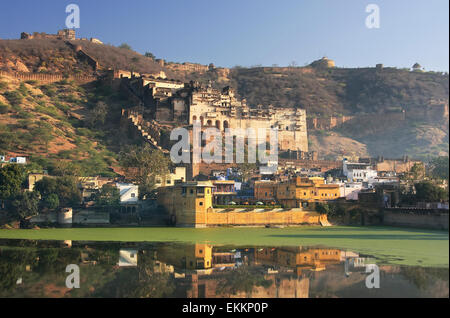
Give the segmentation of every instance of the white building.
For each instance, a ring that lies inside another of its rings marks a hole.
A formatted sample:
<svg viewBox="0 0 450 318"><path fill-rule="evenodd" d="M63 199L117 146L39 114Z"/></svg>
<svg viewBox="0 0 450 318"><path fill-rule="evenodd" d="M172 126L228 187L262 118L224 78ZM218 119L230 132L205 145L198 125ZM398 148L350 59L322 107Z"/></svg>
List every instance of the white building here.
<svg viewBox="0 0 450 318"><path fill-rule="evenodd" d="M361 190L363 187L362 183L344 183L340 185L340 197L344 198L347 200L358 200L358 195Z"/></svg>
<svg viewBox="0 0 450 318"><path fill-rule="evenodd" d="M346 176L348 181L353 182L367 182L371 183L373 179L377 177L377 171L371 168L370 164L364 163L351 163L344 159L343 162L343 172L344 176Z"/></svg>
<svg viewBox="0 0 450 318"><path fill-rule="evenodd" d="M137 265L138 259L137 254L138 256L138 251L133 249L121 249L119 253L119 259L118 266L121 267L136 267Z"/></svg>
<svg viewBox="0 0 450 318"><path fill-rule="evenodd" d="M19 164L26 164L26 158L24 157L11 157L8 162L6 159L6 156L2 155L1 157L0 155L0 162L18 163Z"/></svg>
<svg viewBox="0 0 450 318"><path fill-rule="evenodd" d="M124 183L116 183L117 188L119 189L120 195L120 204L134 204L138 203L138 196L139 194L137 185Z"/></svg>
<svg viewBox="0 0 450 318"><path fill-rule="evenodd" d="M173 186L175 183L175 181L186 181L186 167L180 167L182 166L178 167L177 167L166 176L164 177L158 177L156 178L155 187L157 188L167 186Z"/></svg>

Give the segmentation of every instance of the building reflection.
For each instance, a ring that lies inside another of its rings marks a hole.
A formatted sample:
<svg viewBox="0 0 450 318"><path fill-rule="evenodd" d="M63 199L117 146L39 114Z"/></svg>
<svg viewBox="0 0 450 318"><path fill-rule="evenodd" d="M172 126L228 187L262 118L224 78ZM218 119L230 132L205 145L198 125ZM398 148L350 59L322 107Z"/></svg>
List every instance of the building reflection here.
<svg viewBox="0 0 450 318"><path fill-rule="evenodd" d="M53 242L14 240L0 240L0 298L18 295L29 297L55 297L59 295L66 297L169 297L192 298L296 298L319 297L330 290L330 295L336 295L343 286L359 286L358 293L367 292L364 284L365 274L365 266L373 261L353 252L334 248L297 246L287 247L243 247L214 245L206 243L188 244L164 243L125 243L73 241ZM81 273L88 273L90 278L78 290L70 290L65 287L66 268L67 264L78 264L83 267ZM379 269L397 277L406 277L415 284L423 282L415 278L429 274L421 269L404 269L398 266L381 267ZM422 290L408 287L413 292L419 294ZM48 288L41 288L43 282L50 284ZM448 280L440 283L448 287ZM47 289L54 293L45 294ZM55 295L55 289L61 293Z"/></svg>

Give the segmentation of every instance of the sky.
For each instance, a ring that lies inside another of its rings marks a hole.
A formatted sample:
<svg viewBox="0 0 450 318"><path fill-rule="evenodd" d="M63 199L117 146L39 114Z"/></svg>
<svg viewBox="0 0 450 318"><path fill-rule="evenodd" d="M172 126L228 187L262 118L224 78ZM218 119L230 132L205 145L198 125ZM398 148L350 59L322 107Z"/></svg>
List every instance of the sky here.
<svg viewBox="0 0 450 318"><path fill-rule="evenodd" d="M126 43L139 53L151 52L158 58L176 62L194 62L204 64L212 63L222 67L268 65L286 66L293 62L300 66L306 65L324 56L334 60L337 67L373 67L377 63L400 68L410 68L416 61L427 70L449 72L449 0L271 0L108 0L13 0L0 0L0 39L18 39L21 32L40 32L53 33L65 27L67 5L73 3L80 7L80 27L77 31L77 37L97 38L105 43L115 45ZM368 4L376 4L379 9L379 28L367 28L366 19L371 13L365 12Z"/></svg>

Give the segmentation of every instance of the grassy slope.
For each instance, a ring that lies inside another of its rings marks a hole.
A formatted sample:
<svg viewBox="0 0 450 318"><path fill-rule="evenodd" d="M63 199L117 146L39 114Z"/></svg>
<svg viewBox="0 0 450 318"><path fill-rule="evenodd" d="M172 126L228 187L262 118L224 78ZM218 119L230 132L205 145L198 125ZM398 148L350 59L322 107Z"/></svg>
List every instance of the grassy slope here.
<svg viewBox="0 0 450 318"><path fill-rule="evenodd" d="M0 230L0 238L15 239L54 240L119 241L137 242L141 241L156 242L184 242L188 243L203 242L209 242L213 244L232 244L240 246L327 246L345 249L376 257L383 264L396 264L449 267L449 249L448 232L426 230L384 227L334 227L330 228L312 227L290 227L282 229L248 228L217 228L199 229L177 228L87 228L57 229L23 230Z"/></svg>
<svg viewBox="0 0 450 318"><path fill-rule="evenodd" d="M35 82L21 83L14 79L5 77L0 79L0 153L10 155L22 155L29 156L31 160L44 168L52 169L64 162L73 162L80 171L81 175L98 175L110 176L114 175L111 167L116 165L116 158L122 144L128 142L126 135L122 135L118 128L120 117L120 109L126 102L122 97L108 88L95 83L81 86L69 81L64 81L52 84L42 85ZM91 110L99 102L107 103L108 113L104 125L88 126L86 121L91 115Z"/></svg>

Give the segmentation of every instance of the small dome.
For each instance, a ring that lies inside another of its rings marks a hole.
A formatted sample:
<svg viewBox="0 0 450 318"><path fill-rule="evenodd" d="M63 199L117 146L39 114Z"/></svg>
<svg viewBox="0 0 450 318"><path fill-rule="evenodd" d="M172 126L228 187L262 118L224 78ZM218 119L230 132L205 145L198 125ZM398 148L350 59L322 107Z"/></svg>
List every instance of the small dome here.
<svg viewBox="0 0 450 318"><path fill-rule="evenodd" d="M310 66L315 67L319 67L330 68L335 67L335 62L332 60L324 56L324 57L319 60L317 60L311 63Z"/></svg>

